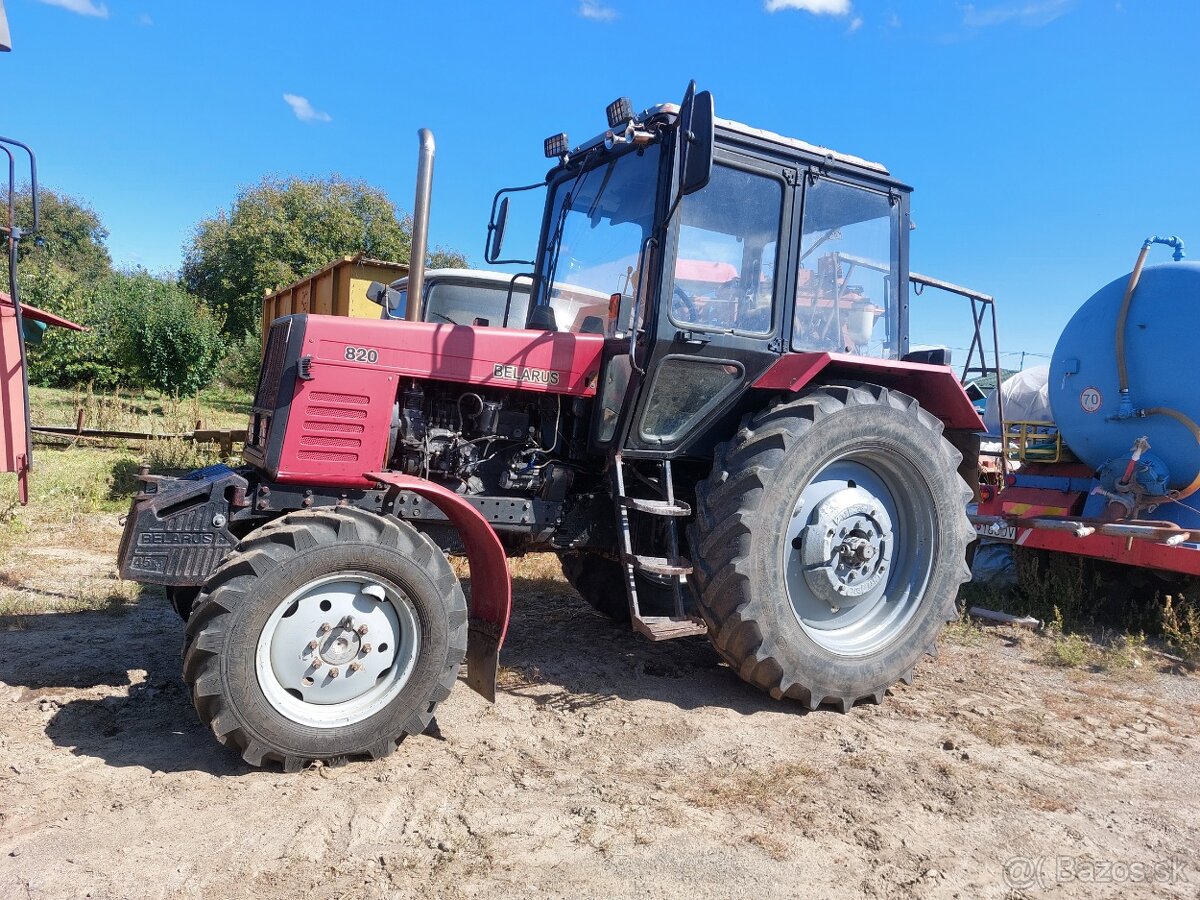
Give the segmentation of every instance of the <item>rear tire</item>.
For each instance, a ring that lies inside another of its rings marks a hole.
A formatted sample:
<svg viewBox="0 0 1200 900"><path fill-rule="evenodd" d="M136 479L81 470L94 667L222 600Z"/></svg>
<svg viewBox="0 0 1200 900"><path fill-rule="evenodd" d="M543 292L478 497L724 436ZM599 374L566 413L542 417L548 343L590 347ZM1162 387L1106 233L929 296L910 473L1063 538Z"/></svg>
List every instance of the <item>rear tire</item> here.
<svg viewBox="0 0 1200 900"><path fill-rule="evenodd" d="M925 653L935 653L937 633L956 616L955 599L959 585L970 578L964 551L975 535L964 510L972 494L957 472L961 455L942 435L942 423L904 394L868 384L823 387L776 403L745 420L734 440L718 446L710 478L697 486L697 516L689 531L701 609L716 648L743 679L776 697L795 698L813 709L828 702L845 711L864 697L880 703L888 687L898 680L911 681L913 667Z"/></svg>
<svg viewBox="0 0 1200 900"><path fill-rule="evenodd" d="M409 524L351 507L290 514L248 535L205 584L188 624L183 677L191 687L196 712L220 742L236 749L250 766L276 762L291 772L314 760L337 762L356 757L386 757L404 737L422 732L455 683L467 644L467 606L460 584L443 553Z"/></svg>

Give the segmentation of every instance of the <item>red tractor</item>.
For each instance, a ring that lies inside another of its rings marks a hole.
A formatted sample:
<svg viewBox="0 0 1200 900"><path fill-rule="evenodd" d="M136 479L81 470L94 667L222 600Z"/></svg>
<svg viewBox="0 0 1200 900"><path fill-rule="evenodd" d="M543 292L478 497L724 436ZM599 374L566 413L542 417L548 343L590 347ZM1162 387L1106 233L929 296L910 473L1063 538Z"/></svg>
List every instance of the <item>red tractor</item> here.
<svg viewBox="0 0 1200 900"><path fill-rule="evenodd" d="M143 476L119 550L121 576L164 587L188 623L183 672L202 720L252 765L385 756L404 737L424 730L466 661L468 684L491 701L512 598L506 555L558 553L566 576L587 602L653 640L706 635L739 676L774 697L846 709L905 680L951 618L972 531L962 453L983 426L957 378L936 351L909 352L907 331L909 194L881 165L714 117L711 95L691 86L682 102L634 113L625 99L609 106L609 131L571 150L564 134L548 139L544 223L531 269L528 314L514 323L507 312L471 325L420 321L420 304L409 304L400 323L294 314L271 324L241 468L211 467L180 478ZM420 297L433 143L424 131L408 295ZM501 263L509 193L499 192L488 231L487 261ZM446 558L465 553L472 573L470 602ZM379 284L374 298L396 308Z"/></svg>

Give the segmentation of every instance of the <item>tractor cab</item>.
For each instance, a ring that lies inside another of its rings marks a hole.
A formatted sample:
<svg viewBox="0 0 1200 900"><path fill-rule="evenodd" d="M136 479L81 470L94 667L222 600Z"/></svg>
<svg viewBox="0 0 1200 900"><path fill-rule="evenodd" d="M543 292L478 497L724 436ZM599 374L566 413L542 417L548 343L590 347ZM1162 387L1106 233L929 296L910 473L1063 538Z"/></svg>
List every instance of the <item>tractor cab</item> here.
<svg viewBox="0 0 1200 900"><path fill-rule="evenodd" d="M633 456L705 455L745 410L748 391L785 354L810 353L898 359L908 350L902 298L907 295L908 187L891 178L883 165L714 117L711 95L690 88L682 104L657 105L635 116L627 100L609 106L609 131L569 151L565 134L546 140L546 153L559 161L546 178L546 204L539 249L529 277L533 296L529 324L537 328L540 308L571 302L582 292L608 299L602 329L606 342L594 436L596 448L616 447ZM507 191L499 192L489 230L489 261L498 261L507 212Z"/></svg>

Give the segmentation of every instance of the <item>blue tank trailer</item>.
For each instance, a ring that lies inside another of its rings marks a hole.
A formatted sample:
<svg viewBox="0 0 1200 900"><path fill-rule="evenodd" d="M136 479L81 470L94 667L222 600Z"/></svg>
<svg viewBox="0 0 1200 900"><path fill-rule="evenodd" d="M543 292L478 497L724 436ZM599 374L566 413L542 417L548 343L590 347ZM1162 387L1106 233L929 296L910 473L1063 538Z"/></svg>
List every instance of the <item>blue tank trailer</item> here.
<svg viewBox="0 0 1200 900"><path fill-rule="evenodd" d="M978 512L971 517L979 534L1027 548L1061 552L1173 573L1200 576L1200 393L1196 389L1200 366L1193 344L1200 327L1200 263L1184 262L1184 244L1178 237L1148 237L1131 272L1100 289L1078 309L1058 340L1050 367L1048 389L1053 422L1004 422L1004 449L1018 463L998 487L982 486ZM1173 260L1163 265L1144 266L1153 245L1162 243L1173 250Z"/></svg>

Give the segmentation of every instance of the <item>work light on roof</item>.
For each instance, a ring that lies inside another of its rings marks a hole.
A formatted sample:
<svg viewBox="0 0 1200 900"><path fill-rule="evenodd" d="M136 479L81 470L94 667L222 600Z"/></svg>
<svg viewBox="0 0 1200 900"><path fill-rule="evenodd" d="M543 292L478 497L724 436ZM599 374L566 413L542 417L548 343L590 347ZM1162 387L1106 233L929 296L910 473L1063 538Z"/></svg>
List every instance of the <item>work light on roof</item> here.
<svg viewBox="0 0 1200 900"><path fill-rule="evenodd" d="M614 129L632 120L634 116L631 101L625 97L621 97L608 105L606 109L607 118L609 127Z"/></svg>
<svg viewBox="0 0 1200 900"><path fill-rule="evenodd" d="M544 150L546 158L558 158L567 155L569 151L569 141L567 133L558 133L545 139L544 144Z"/></svg>

